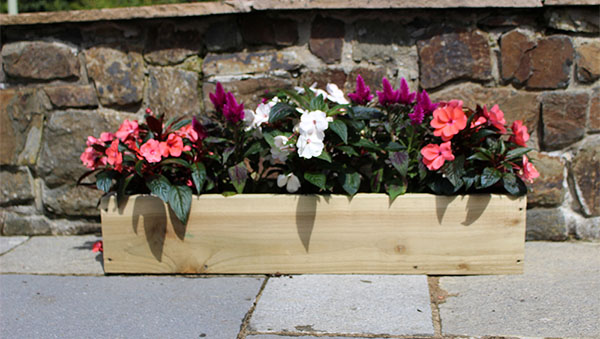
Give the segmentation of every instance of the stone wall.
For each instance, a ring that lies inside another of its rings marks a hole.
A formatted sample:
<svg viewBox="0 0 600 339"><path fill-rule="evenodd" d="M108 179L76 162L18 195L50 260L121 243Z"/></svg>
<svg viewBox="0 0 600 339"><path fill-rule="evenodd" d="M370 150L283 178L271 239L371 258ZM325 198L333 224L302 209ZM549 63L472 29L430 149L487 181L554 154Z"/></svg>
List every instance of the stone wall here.
<svg viewBox="0 0 600 339"><path fill-rule="evenodd" d="M533 184L528 199L527 239L600 239L600 69L599 6L549 6L526 9L506 8L417 9L273 10L187 17L28 24L13 23L2 26L2 68L0 72L0 224L3 235L85 233L99 231L97 203L100 193L73 184L85 170L79 160L87 136L115 129L123 119L140 118L145 107L171 115L200 115L211 108L208 95L218 80L248 105L255 105L266 90L304 84L333 82L350 91L357 73L362 75L373 90L379 88L382 75L397 83L404 76L414 89L426 89L437 99L462 98L468 106L476 103L499 104L509 120L523 119L533 135L528 144L537 150L533 156L542 177Z"/></svg>

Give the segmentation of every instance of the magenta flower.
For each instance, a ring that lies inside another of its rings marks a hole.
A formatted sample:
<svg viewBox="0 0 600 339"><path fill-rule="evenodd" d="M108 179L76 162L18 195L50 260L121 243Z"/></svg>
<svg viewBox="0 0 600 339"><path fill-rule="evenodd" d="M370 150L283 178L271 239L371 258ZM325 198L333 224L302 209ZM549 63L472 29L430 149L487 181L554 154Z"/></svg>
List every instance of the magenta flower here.
<svg viewBox="0 0 600 339"><path fill-rule="evenodd" d="M437 108L439 104L437 103L432 103L428 94L425 89L422 92L417 94L417 105L420 106L423 111L425 115L430 114Z"/></svg>
<svg viewBox="0 0 600 339"><path fill-rule="evenodd" d="M348 97L356 104L360 105L364 105L368 103L374 96L370 93L370 89L365 83L361 75L357 75L356 82L356 88L355 92L348 94Z"/></svg>
<svg viewBox="0 0 600 339"><path fill-rule="evenodd" d="M416 94L415 92L410 92L410 90L406 81L405 78L402 78L399 93L399 98L398 102L405 105L410 105L415 100Z"/></svg>
<svg viewBox="0 0 600 339"><path fill-rule="evenodd" d="M226 102L223 108L223 113L226 119L230 122L234 124L244 119L245 113L244 115L244 110L243 103L238 104L235 98L231 92L227 92L226 97Z"/></svg>
<svg viewBox="0 0 600 339"><path fill-rule="evenodd" d="M217 111L218 112L222 112L223 108L226 103L226 94L221 84L222 83L217 82L216 87L215 93L211 93L210 92L209 97L214 106Z"/></svg>
<svg viewBox="0 0 600 339"><path fill-rule="evenodd" d="M413 112L408 114L409 118L410 118L413 125L417 125L422 123L425 115L423 108L419 105L418 104L414 106Z"/></svg>
<svg viewBox="0 0 600 339"><path fill-rule="evenodd" d="M192 121L192 125L193 129L197 134L197 138L198 140L202 140L206 138L207 137L207 133L204 127L196 118L197 117L193 117ZM191 140L194 141L196 140Z"/></svg>
<svg viewBox="0 0 600 339"><path fill-rule="evenodd" d="M384 77L382 81L383 85L383 91L375 91L378 97L379 103L383 106L394 104L398 102L400 97L400 90L394 91L389 81Z"/></svg>

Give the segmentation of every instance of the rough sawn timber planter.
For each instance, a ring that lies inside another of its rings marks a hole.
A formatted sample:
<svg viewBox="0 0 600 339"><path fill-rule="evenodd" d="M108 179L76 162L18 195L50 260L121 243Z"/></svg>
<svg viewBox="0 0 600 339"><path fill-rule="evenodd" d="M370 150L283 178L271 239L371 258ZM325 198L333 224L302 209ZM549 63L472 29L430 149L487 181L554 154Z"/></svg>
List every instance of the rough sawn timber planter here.
<svg viewBox="0 0 600 339"><path fill-rule="evenodd" d="M114 197L105 200L101 213L104 251L104 268L106 273L257 273L262 274L325 273L438 274L515 274L523 271L526 207L526 198L492 194L453 196L440 196L425 194L405 194L390 204L388 196L381 194L358 194L351 198L343 195L320 196L308 195L243 194L230 197L208 194L193 198L188 224L184 226L175 218L173 213L159 198L141 195L131 196L118 207Z"/></svg>

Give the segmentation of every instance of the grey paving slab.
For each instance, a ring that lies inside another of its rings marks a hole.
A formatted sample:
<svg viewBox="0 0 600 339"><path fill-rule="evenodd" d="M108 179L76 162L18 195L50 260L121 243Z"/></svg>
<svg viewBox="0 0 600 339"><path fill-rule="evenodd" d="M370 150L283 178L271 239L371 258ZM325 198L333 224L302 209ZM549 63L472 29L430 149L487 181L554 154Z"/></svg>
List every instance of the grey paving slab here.
<svg viewBox="0 0 600 339"><path fill-rule="evenodd" d="M2 338L211 338L237 338L243 319L253 303L262 283L262 278L223 277L207 278L165 277L152 276L120 277L13 275L0 275L0 325Z"/></svg>
<svg viewBox="0 0 600 339"><path fill-rule="evenodd" d="M260 334L256 335L249 335L245 337L248 339L320 339L324 338L337 339L352 339L361 338L355 336L351 337L337 336L331 336L323 335L318 337L312 336L292 336L272 334ZM383 339L383 337L377 337L369 336L368 339Z"/></svg>
<svg viewBox="0 0 600 339"><path fill-rule="evenodd" d="M253 331L264 333L289 332L310 334L331 333L342 335L352 334L397 335L433 335L434 331L426 276L358 275L302 275L300 276L287 276L269 279L250 320L249 328Z"/></svg>
<svg viewBox="0 0 600 339"><path fill-rule="evenodd" d="M45 274L83 274L100 275L104 274L102 263L102 254L92 252L92 247L95 242L102 239L99 236L91 235L85 236L44 236L32 237L29 241L0 257L0 273L22 273Z"/></svg>
<svg viewBox="0 0 600 339"><path fill-rule="evenodd" d="M600 337L600 243L558 243L528 242L526 246L524 275L448 277L440 278L440 287L448 292L458 296L448 298L446 302L440 305L440 313L443 334L466 335L519 336L546 337Z"/></svg>
<svg viewBox="0 0 600 339"><path fill-rule="evenodd" d="M1 255L7 252L26 241L26 240L30 238L26 236L0 236L0 255Z"/></svg>

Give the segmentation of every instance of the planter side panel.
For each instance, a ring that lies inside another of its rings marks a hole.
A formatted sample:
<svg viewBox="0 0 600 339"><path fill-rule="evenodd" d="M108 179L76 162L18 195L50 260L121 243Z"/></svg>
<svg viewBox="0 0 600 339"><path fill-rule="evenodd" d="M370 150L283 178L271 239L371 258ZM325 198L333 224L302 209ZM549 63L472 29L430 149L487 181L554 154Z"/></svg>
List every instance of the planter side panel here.
<svg viewBox="0 0 600 339"><path fill-rule="evenodd" d="M423 194L409 194L399 197L390 205L388 196L376 194L359 194L351 199L345 196L241 195L226 198L219 195L204 195L194 199L188 225L182 226L160 199L148 196L133 196L119 208L112 197L107 210L102 210L102 229L104 241L105 272L110 273L373 273L398 274L500 274L521 273L523 268L526 199L498 195L438 196Z"/></svg>

